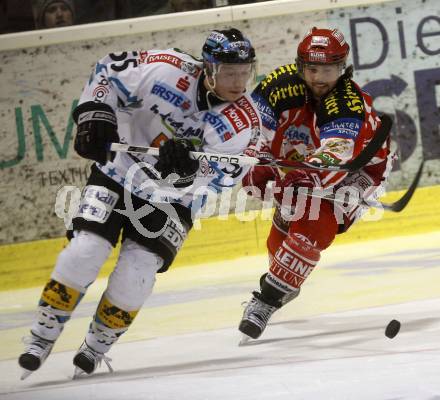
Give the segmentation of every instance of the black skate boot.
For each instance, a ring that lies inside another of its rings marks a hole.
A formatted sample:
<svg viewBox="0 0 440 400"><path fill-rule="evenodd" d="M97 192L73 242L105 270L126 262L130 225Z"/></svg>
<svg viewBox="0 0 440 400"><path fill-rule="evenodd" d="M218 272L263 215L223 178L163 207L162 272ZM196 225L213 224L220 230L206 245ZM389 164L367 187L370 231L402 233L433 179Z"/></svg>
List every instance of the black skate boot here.
<svg viewBox="0 0 440 400"><path fill-rule="evenodd" d="M31 334L22 339L25 345L25 349L17 361L24 371L21 377L22 380L27 378L32 373L40 368L51 352L55 342L61 333L63 329L64 324L60 322L58 318L62 313L62 311L58 310L46 305L47 306L39 306L37 310L36 316L31 328Z"/></svg>
<svg viewBox="0 0 440 400"><path fill-rule="evenodd" d="M262 300L262 294L254 290L253 296L245 308L242 319L239 326L239 331L250 338L256 339L260 337L273 313L282 306L280 302L269 304Z"/></svg>
<svg viewBox="0 0 440 400"><path fill-rule="evenodd" d="M23 338L23 342L25 343L26 347L24 352L20 356L18 361L20 366L24 371L21 377L21 381L25 379L33 372L39 369L49 355L53 347L54 343L41 338L33 334L30 335L30 336Z"/></svg>
<svg viewBox="0 0 440 400"><path fill-rule="evenodd" d="M239 326L239 331L243 333L243 337L239 345L245 344L250 338L255 339L261 336L269 320L275 311L294 299L300 294L300 288L287 293L282 292L273 286L267 283L266 278L268 274L267 273L261 276L260 281L261 292L255 291L253 292L253 296L245 308L242 319Z"/></svg>
<svg viewBox="0 0 440 400"><path fill-rule="evenodd" d="M105 362L110 372L114 372L110 364L111 358L107 357L102 353L97 352L87 345L88 344L84 341L74 358L73 363L75 366L74 378L76 378L80 375L84 373L88 374L92 374L101 363L103 361Z"/></svg>

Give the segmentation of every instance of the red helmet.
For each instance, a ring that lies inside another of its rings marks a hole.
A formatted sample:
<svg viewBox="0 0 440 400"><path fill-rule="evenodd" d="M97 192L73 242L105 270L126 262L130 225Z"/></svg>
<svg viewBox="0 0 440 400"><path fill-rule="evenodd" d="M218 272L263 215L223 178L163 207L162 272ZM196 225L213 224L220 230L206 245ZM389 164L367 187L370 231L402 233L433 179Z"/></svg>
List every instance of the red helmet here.
<svg viewBox="0 0 440 400"><path fill-rule="evenodd" d="M343 35L339 30L321 29L313 27L307 34L300 43L297 50L297 64L332 64L345 62L349 53L350 46L346 42Z"/></svg>

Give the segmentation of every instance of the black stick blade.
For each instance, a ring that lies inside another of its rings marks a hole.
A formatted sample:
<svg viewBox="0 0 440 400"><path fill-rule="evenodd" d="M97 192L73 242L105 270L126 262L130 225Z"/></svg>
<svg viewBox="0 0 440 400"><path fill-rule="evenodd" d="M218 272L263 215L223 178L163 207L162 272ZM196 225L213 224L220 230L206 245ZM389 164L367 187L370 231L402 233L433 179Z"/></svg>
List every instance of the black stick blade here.
<svg viewBox="0 0 440 400"><path fill-rule="evenodd" d="M391 204L383 204L385 209L388 209L395 212L399 212L403 210L407 205L411 199L414 193L418 186L421 177L423 172L424 160L420 165L417 173L413 181L408 189L404 195L400 199L395 202Z"/></svg>

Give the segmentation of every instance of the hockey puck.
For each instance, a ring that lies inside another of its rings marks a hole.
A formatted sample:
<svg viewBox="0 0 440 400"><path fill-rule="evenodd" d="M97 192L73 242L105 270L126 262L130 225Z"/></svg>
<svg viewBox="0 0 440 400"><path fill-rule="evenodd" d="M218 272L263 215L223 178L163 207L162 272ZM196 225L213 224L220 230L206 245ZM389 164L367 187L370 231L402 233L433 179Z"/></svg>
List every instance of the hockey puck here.
<svg viewBox="0 0 440 400"><path fill-rule="evenodd" d="M392 319L388 324L385 330L385 335L390 339L395 337L398 333L401 325L399 321Z"/></svg>

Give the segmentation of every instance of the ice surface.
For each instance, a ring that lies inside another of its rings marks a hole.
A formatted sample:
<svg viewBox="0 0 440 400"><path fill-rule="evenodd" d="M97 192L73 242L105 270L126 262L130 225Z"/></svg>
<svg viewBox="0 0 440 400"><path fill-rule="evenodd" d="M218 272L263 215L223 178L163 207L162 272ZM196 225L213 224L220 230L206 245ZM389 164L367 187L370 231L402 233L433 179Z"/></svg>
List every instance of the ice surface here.
<svg viewBox="0 0 440 400"><path fill-rule="evenodd" d="M41 288L0 293L1 336L0 379L0 398L43 400L61 399L234 400L360 399L371 400L440 400L440 233L334 247L323 255L322 263L305 284L301 296L275 314L263 336L238 347L241 336L236 328L242 313L241 302L248 299L266 265L265 257L252 257L195 267L177 268L160 277L155 293L146 304L132 328L110 352L115 372L111 375L103 364L95 375L73 381L72 357L80 344L105 281L97 282L87 295L44 366L23 382L19 381L20 371L16 360L21 350L20 337L26 333ZM390 319L398 319L403 325L395 339L388 339L383 333Z"/></svg>

